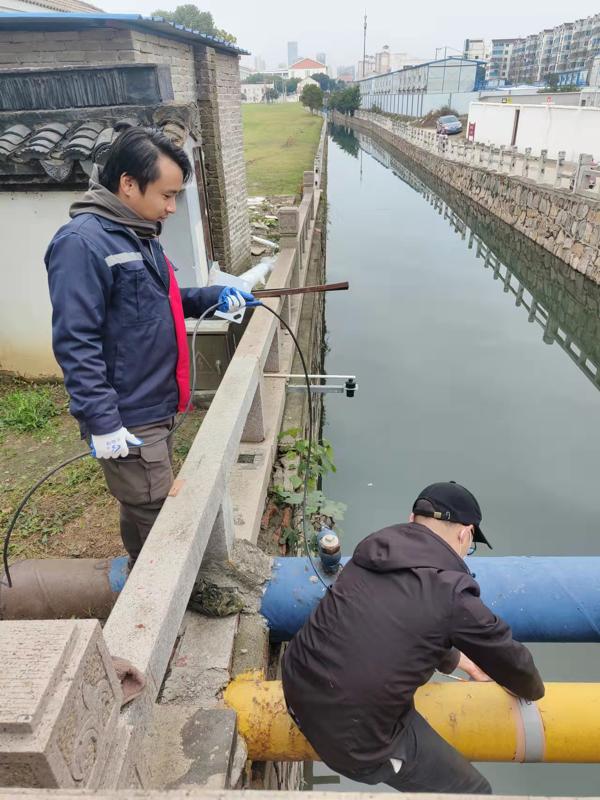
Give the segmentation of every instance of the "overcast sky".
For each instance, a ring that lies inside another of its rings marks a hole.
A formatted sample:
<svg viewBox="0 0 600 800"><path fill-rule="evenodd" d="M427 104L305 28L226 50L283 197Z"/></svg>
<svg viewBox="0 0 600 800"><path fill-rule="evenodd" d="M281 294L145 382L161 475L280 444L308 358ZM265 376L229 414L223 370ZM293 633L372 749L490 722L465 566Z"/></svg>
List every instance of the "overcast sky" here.
<svg viewBox="0 0 600 800"><path fill-rule="evenodd" d="M507 0L501 3L484 3L479 0L430 0L426 2L392 2L388 0L367 0L366 9L368 18L367 51L373 53L387 43L393 51L404 51L423 58L434 58L435 47L446 46L460 48L465 38L516 37L597 13L599 0L575 0L569 3L559 0ZM335 66L355 63L362 55L362 28L365 0L304 0L286 3L278 0L203 0L197 4L212 13L216 24L236 35L241 46L263 57L271 67L287 60L287 40L298 40L300 55L314 57L317 52L326 52L329 63ZM150 13L158 7L170 9L191 0L95 0L105 11Z"/></svg>

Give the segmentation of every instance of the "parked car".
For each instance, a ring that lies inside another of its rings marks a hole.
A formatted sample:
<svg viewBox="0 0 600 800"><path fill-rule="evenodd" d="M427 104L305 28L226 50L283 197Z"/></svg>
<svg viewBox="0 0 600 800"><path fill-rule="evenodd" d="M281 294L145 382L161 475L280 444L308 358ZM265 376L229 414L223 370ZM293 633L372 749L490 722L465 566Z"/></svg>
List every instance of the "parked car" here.
<svg viewBox="0 0 600 800"><path fill-rule="evenodd" d="M458 118L454 115L446 115L438 118L436 122L436 132L450 135L460 133L462 130L462 124Z"/></svg>

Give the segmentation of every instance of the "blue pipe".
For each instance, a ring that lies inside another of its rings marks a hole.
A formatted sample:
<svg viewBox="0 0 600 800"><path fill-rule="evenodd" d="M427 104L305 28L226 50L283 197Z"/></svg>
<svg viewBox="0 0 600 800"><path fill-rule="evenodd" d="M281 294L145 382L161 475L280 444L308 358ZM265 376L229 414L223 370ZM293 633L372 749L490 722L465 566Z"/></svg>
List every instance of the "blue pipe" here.
<svg viewBox="0 0 600 800"><path fill-rule="evenodd" d="M129 574L128 561L128 556L122 556L120 557L115 557L110 564L108 572L108 579L110 590L115 593L120 593L124 587Z"/></svg>
<svg viewBox="0 0 600 800"><path fill-rule="evenodd" d="M528 642L600 642L600 557L518 557L475 557L467 560L481 588L481 596L484 603L509 623L517 640ZM273 641L288 641L302 625L324 594L325 588L315 575L308 559L287 557L273 559L273 572L262 601L261 612L267 620ZM336 577L328 575L315 560L324 583L331 584ZM349 559L344 557L340 563L345 564Z"/></svg>

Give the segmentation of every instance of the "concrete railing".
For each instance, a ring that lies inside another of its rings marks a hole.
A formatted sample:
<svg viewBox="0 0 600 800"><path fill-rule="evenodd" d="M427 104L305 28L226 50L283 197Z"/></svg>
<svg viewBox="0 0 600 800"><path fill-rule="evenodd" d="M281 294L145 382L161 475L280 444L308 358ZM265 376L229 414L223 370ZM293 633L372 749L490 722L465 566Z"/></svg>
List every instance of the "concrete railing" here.
<svg viewBox="0 0 600 800"><path fill-rule="evenodd" d="M138 560L102 632L95 621L0 622L0 658L3 664L2 693L0 700L0 785L103 789L142 786L146 783L140 758L143 737L152 722L154 705L164 679L193 587L203 561L228 559L235 536L255 539L259 527L285 402L285 381L277 380L276 374L290 370L293 354L291 338L273 314L257 309L248 325L170 493L148 537ZM303 285L309 262L316 215L320 200L320 170L325 142L323 133L315 164L319 166L319 173L304 172L304 193L299 207L281 208L279 214L281 235L280 252L266 288ZM142 694L119 713L120 690L108 653L134 664L146 681ZM296 332L300 321L301 296L265 300ZM238 456L249 448L260 450L261 469L248 488L248 472L243 473L244 487L240 488ZM33 671L33 701L25 691L23 681L28 668Z"/></svg>
<svg viewBox="0 0 600 800"><path fill-rule="evenodd" d="M580 195L596 199L600 198L600 170L590 154L581 154L577 163L567 162L563 151L559 152L557 159L548 159L546 150L542 150L540 156L533 156L531 147L521 151L516 147L495 146L439 134L432 130L424 129L372 112L358 111L355 116L359 119L372 123L417 146L447 160L485 169L506 175L526 178L538 184L567 190Z"/></svg>

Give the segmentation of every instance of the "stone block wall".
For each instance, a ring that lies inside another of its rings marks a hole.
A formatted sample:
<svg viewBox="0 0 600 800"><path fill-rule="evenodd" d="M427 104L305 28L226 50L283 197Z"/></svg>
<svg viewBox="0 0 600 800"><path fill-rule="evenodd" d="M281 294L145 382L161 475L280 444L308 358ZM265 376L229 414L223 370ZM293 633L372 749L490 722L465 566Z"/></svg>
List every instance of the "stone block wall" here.
<svg viewBox="0 0 600 800"><path fill-rule="evenodd" d="M575 195L565 190L542 186L523 178L501 175L476 166L455 164L422 149L371 122L344 117L334 112L334 122L347 125L373 135L413 161L435 177L452 187L484 208L594 282L600 284L600 202Z"/></svg>
<svg viewBox="0 0 600 800"><path fill-rule="evenodd" d="M250 232L247 205L247 192L241 116L241 94L238 57L220 53L209 47L197 46L196 51L196 86L200 115L214 251L216 260L230 272L239 273L248 264L250 257Z"/></svg>

